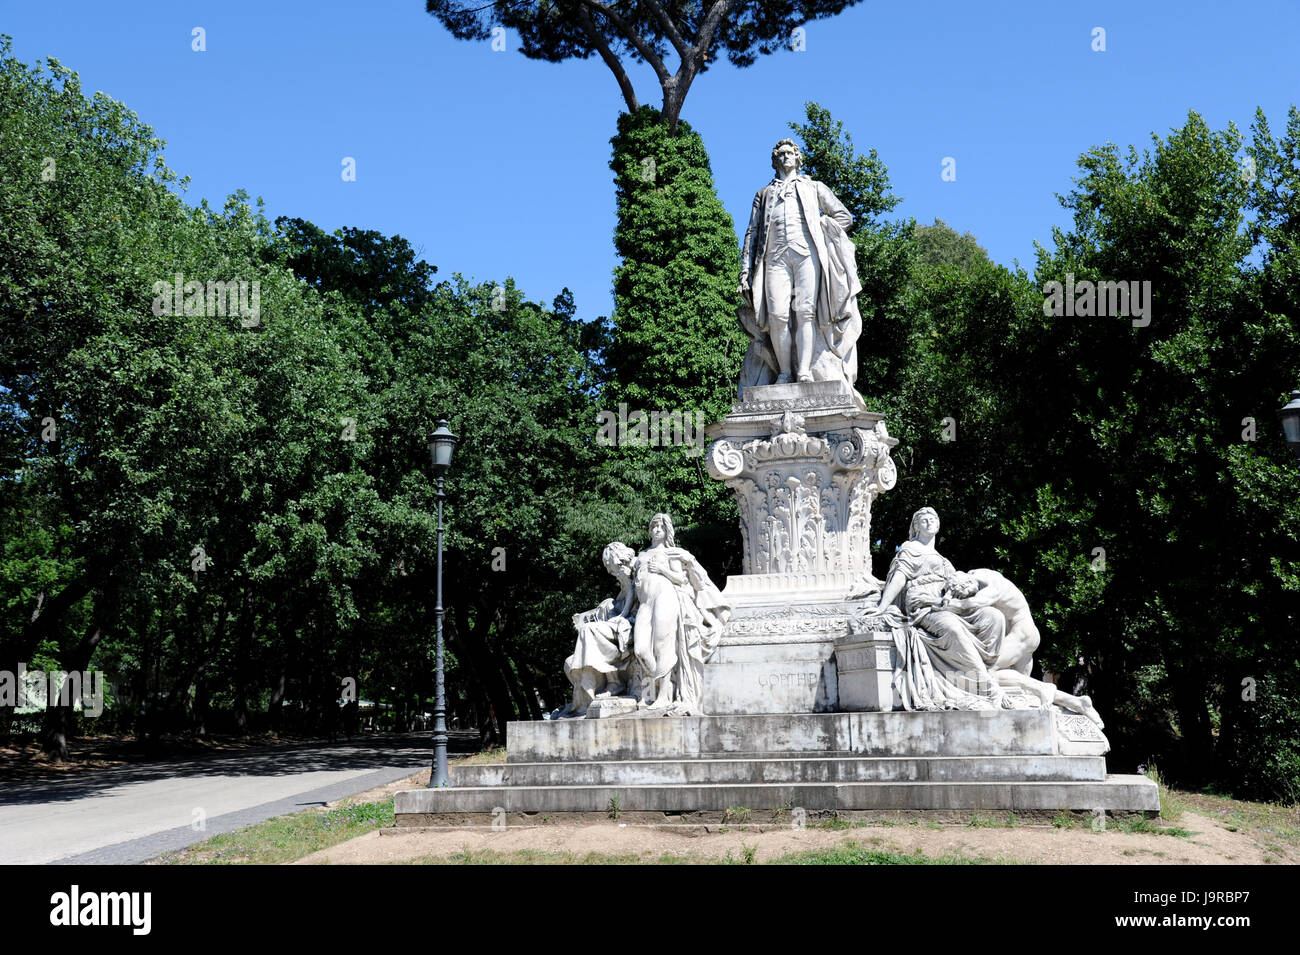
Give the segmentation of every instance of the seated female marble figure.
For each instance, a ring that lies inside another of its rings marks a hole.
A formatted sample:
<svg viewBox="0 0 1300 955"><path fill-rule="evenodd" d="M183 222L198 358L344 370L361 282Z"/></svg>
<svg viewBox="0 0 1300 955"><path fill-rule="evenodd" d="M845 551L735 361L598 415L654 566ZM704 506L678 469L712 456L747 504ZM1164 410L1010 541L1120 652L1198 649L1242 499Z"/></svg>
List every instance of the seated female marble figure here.
<svg viewBox="0 0 1300 955"><path fill-rule="evenodd" d="M909 540L901 546L890 567L878 605L868 613L886 618L895 628L898 663L895 678L906 709L985 709L1008 705L998 680L990 673L998 659L1007 623L1003 614L991 606L956 609L943 606L950 582L958 572L936 549L934 542L940 528L938 513L926 506L913 514Z"/></svg>
<svg viewBox="0 0 1300 955"><path fill-rule="evenodd" d="M618 580L620 589L617 598L607 598L595 609L574 615L573 622L577 635L574 653L565 661L564 671L574 687L571 703L556 713L556 717L582 717L595 699L636 694L635 659L631 651L631 641L636 613L636 598L632 580L632 567L635 556L631 548L620 542L613 542L603 550L602 559L605 569Z"/></svg>

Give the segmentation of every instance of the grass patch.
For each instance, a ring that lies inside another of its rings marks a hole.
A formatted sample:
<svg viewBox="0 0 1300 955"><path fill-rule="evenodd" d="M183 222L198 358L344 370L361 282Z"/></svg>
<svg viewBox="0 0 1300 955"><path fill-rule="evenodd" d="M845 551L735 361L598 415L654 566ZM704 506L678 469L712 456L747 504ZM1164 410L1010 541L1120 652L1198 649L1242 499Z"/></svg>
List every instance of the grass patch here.
<svg viewBox="0 0 1300 955"><path fill-rule="evenodd" d="M808 824L807 828L831 831L837 831L852 829L855 825L847 820L836 818L831 818L814 823Z"/></svg>
<svg viewBox="0 0 1300 955"><path fill-rule="evenodd" d="M1209 817L1227 826L1230 830L1245 833L1263 845L1289 846L1292 850L1300 848L1300 805L1287 806L1282 804L1245 801L1211 794L1178 792L1178 800L1192 813Z"/></svg>
<svg viewBox="0 0 1300 955"><path fill-rule="evenodd" d="M773 810L773 821L779 824L791 820L793 816L793 812L795 808L793 797L786 800L781 806Z"/></svg>
<svg viewBox="0 0 1300 955"><path fill-rule="evenodd" d="M658 856L644 856L633 853L609 854L594 852L580 853L552 850L525 850L502 852L492 850L466 850L447 856L431 856L413 860L403 864L434 865L634 865L650 864L663 865L688 864L694 861L687 857L670 854L662 854Z"/></svg>
<svg viewBox="0 0 1300 955"><path fill-rule="evenodd" d="M722 861L726 864L752 865L757 863L757 846L742 844L740 857L733 856L732 850L728 850Z"/></svg>
<svg viewBox="0 0 1300 955"><path fill-rule="evenodd" d="M974 814L967 826L969 828L985 828L1000 827L1013 828L1017 826L1017 820L1014 811L1002 819L991 817L983 817L978 814Z"/></svg>
<svg viewBox="0 0 1300 955"><path fill-rule="evenodd" d="M750 808L744 806L728 807L724 812L723 819L723 823L748 824L751 818L751 812Z"/></svg>
<svg viewBox="0 0 1300 955"><path fill-rule="evenodd" d="M1155 825L1149 820L1141 816L1121 821L1111 828L1128 833L1142 833L1166 835L1189 838L1193 833L1185 828Z"/></svg>
<svg viewBox="0 0 1300 955"><path fill-rule="evenodd" d="M871 848L846 842L843 846L833 848L809 850L790 853L773 860L771 864L794 865L965 865L986 864L1001 860L994 860L953 855L934 857L925 856L918 848L913 855Z"/></svg>
<svg viewBox="0 0 1300 955"><path fill-rule="evenodd" d="M1153 763L1146 767L1145 775L1156 783L1158 787L1161 818L1171 822L1178 822L1188 807L1179 794L1169 788L1155 763Z"/></svg>
<svg viewBox="0 0 1300 955"><path fill-rule="evenodd" d="M498 764L506 762L507 752L506 747L501 746L482 750L470 755L453 757L451 769L453 773L456 766L469 765Z"/></svg>
<svg viewBox="0 0 1300 955"><path fill-rule="evenodd" d="M154 861L158 864L277 864L295 860L314 852L325 849L377 829L394 825L394 800L390 797L384 801L353 803L326 810L313 809L265 821L230 833L222 834L177 852L164 854Z"/></svg>
<svg viewBox="0 0 1300 955"><path fill-rule="evenodd" d="M446 856L424 857L405 864L440 865L676 865L687 864L748 865L759 864L756 846L742 845L738 854L730 849L723 857L705 858L673 854L629 853L609 854L596 852L580 853L550 850L521 850L506 852L491 850L466 850ZM880 850L846 842L840 847L791 853L772 860L768 864L795 865L970 865L1009 862L1004 859L973 858L957 855L927 857L919 852L908 854Z"/></svg>

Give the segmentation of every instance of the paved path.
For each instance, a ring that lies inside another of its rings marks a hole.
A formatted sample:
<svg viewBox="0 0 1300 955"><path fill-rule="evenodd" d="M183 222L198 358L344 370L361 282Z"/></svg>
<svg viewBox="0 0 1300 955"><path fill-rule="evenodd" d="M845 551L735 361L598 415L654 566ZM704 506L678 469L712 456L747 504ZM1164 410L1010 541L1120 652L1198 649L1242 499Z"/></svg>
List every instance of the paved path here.
<svg viewBox="0 0 1300 955"><path fill-rule="evenodd" d="M418 736L388 736L347 743L278 747L219 754L191 760L126 766L96 771L79 771L60 778L0 783L0 864L65 863L135 863L198 842L217 834L374 788L416 773L431 761L431 744L426 733ZM202 817L206 827L197 830L193 823Z"/></svg>

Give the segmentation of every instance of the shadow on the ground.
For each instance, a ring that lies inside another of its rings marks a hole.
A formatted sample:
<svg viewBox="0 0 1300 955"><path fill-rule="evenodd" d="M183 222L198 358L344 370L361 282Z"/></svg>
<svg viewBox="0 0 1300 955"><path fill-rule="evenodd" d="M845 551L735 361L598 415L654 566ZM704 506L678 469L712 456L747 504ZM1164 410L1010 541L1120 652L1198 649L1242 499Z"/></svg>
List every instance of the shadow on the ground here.
<svg viewBox="0 0 1300 955"><path fill-rule="evenodd" d="M380 734L350 741L281 744L269 747L218 752L187 759L141 763L98 769L82 769L53 777L0 781L0 805L52 803L76 800L125 785L169 779L223 775L265 777L327 771L370 770L409 765L413 771L425 766L432 758L432 742L429 732L414 734ZM454 752L477 749L478 735L474 732L449 732L449 749Z"/></svg>

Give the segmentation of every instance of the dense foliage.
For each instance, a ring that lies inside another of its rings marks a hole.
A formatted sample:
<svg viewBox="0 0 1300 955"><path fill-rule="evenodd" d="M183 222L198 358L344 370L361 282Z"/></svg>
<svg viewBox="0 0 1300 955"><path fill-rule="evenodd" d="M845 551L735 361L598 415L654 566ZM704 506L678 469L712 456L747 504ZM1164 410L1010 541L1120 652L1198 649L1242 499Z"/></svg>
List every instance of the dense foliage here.
<svg viewBox="0 0 1300 955"><path fill-rule="evenodd" d="M612 141L617 204L615 246L622 259L614 274L614 316L609 348L608 410L677 416L692 423L683 442L673 430L665 440L662 427L639 449L637 434L619 442L617 458L648 474L651 487L659 489L659 507L688 529L683 541L715 572L738 572L739 556L732 545L735 512L730 492L706 475L703 465L703 426L719 419L735 400L737 372L746 344L735 315L735 291L740 268L733 221L716 195L707 153L700 137L684 122L671 131L656 110L646 106L634 113L620 115L618 135Z"/></svg>
<svg viewBox="0 0 1300 955"><path fill-rule="evenodd" d="M595 506L607 477L592 439L601 372L567 293L548 308L526 302L510 281L473 287L460 278L438 284L402 238L349 229L330 235L299 219L268 223L238 195L221 211L188 207L172 192L159 141L133 114L100 94L87 99L69 71L28 69L4 49L0 103L6 147L0 160L0 307L5 323L0 382L4 398L0 670L96 667L109 675L114 703L99 726L154 730L334 725L351 678L360 695L395 707L395 724L408 726L430 698L436 521L426 442L439 415L451 418L461 439L447 505L447 619L457 710L463 721L487 725L489 706L500 723L562 701L561 660L572 602L595 603L604 584L591 574L592 553L628 528ZM201 294L178 307L153 286L181 282L244 281L260 290L257 314L214 309ZM51 747L61 750L72 713L56 706L44 714Z"/></svg>

